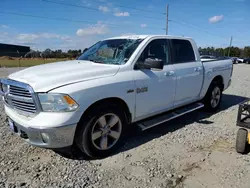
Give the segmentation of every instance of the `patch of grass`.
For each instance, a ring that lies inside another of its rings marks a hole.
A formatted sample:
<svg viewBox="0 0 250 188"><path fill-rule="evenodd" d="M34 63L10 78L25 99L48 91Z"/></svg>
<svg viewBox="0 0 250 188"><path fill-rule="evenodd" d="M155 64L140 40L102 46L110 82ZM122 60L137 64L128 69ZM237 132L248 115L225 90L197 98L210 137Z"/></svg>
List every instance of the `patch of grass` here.
<svg viewBox="0 0 250 188"><path fill-rule="evenodd" d="M62 61L66 60L64 59L55 59L39 60L32 60L34 59L26 60L28 59L24 60L20 60L16 59L17 60L0 60L0 66L3 67L26 67L38 65L43 64L55 62Z"/></svg>

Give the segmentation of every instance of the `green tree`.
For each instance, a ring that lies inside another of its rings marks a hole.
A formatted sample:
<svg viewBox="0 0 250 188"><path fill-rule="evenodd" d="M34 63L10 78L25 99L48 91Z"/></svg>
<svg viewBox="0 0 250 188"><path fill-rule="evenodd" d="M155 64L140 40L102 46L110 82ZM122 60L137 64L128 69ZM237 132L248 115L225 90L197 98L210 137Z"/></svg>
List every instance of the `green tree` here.
<svg viewBox="0 0 250 188"><path fill-rule="evenodd" d="M244 47L243 51L244 57L250 57L250 46L245 46L247 47Z"/></svg>

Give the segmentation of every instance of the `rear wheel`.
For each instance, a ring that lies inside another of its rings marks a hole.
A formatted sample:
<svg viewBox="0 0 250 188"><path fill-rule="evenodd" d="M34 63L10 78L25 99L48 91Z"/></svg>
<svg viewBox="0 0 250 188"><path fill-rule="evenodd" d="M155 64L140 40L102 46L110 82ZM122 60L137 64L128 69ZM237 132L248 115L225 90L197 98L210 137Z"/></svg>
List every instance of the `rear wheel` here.
<svg viewBox="0 0 250 188"><path fill-rule="evenodd" d="M85 153L89 156L93 158L102 158L108 156L114 152L115 152L118 147L122 142L127 124L126 117L123 111L122 111L116 106L109 106L103 105L93 110L89 113L88 117L82 118L78 125L77 133L76 138L76 142L79 148Z"/></svg>
<svg viewBox="0 0 250 188"><path fill-rule="evenodd" d="M206 95L204 99L204 103L205 107L208 111L216 111L219 107L221 102L222 94L222 88L221 84L214 82L210 85L210 86Z"/></svg>
<svg viewBox="0 0 250 188"><path fill-rule="evenodd" d="M248 136L248 131L246 129L240 128L237 133L236 144L236 151L239 153L244 154L246 153L246 149Z"/></svg>

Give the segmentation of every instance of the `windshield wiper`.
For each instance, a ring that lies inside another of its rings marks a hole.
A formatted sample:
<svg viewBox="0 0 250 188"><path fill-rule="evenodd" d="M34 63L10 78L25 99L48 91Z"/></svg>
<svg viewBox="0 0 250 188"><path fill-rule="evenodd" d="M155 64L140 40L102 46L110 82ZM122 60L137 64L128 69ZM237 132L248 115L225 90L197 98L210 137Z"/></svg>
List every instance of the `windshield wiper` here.
<svg viewBox="0 0 250 188"><path fill-rule="evenodd" d="M104 62L96 60L90 59L89 61L96 63L104 64Z"/></svg>
<svg viewBox="0 0 250 188"><path fill-rule="evenodd" d="M105 62L92 59L90 59L88 60L95 63L106 64L119 65L121 64L118 63L113 63L115 62L110 63L112 62L108 63L105 63Z"/></svg>

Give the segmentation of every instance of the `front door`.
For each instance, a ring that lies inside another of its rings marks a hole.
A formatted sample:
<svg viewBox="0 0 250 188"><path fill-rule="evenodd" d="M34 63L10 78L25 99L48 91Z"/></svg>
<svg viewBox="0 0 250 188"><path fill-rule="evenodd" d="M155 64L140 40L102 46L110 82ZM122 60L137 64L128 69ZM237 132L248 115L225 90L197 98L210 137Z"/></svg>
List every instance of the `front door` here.
<svg viewBox="0 0 250 188"><path fill-rule="evenodd" d="M142 63L148 58L153 58L162 59L164 62L164 66L163 70L143 69L138 70L134 70L136 90L136 120L142 119L150 116L167 110L172 108L174 103L175 84L176 78L172 71L173 71L173 65L169 64L169 47L167 39L155 39L150 42L143 51L136 63Z"/></svg>

